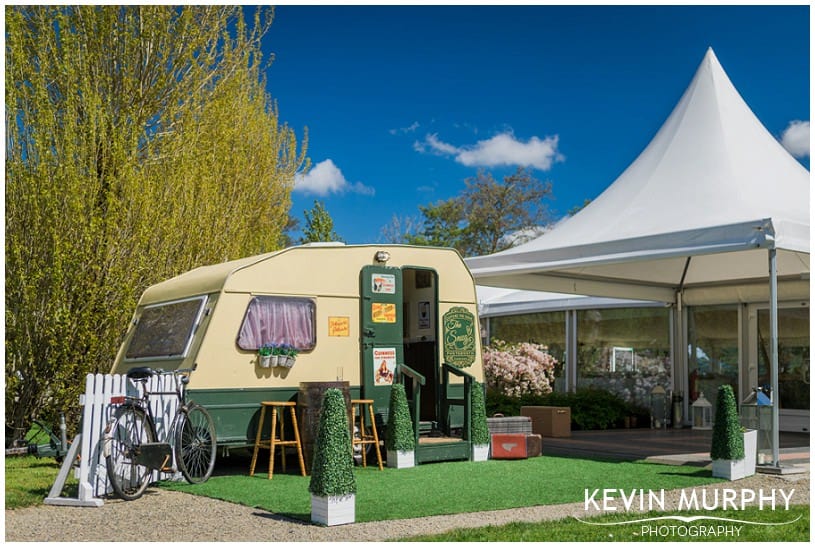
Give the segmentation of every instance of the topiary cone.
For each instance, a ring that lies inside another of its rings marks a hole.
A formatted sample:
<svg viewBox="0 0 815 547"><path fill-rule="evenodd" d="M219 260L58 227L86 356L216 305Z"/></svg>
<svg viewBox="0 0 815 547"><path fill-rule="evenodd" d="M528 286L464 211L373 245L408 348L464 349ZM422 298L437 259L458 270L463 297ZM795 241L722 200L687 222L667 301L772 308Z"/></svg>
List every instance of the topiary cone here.
<svg viewBox="0 0 815 547"><path fill-rule="evenodd" d="M712 434L711 459L716 460L739 460L745 457L743 432L740 423L733 388L729 385L723 385L718 387L716 412Z"/></svg>
<svg viewBox="0 0 815 547"><path fill-rule="evenodd" d="M352 448L344 396L340 390L332 388L326 390L323 401L309 487L309 491L316 496L337 496L356 493Z"/></svg>
<svg viewBox="0 0 815 547"><path fill-rule="evenodd" d="M396 383L391 386L391 393L389 407L389 413L387 425L387 430L386 449L393 451L413 451L415 448L415 442L414 433L409 410L404 385Z"/></svg>
<svg viewBox="0 0 815 547"><path fill-rule="evenodd" d="M473 382L471 398L472 417L471 432L471 442L475 445L486 445L490 443L490 434L487 421L484 393L484 388L482 384L478 382Z"/></svg>

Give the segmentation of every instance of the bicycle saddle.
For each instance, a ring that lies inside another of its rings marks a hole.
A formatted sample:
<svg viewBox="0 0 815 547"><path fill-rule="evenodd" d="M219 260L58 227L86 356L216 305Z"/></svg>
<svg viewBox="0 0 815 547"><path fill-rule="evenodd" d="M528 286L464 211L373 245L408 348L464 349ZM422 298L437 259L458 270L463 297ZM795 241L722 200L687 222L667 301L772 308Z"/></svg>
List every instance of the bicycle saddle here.
<svg viewBox="0 0 815 547"><path fill-rule="evenodd" d="M156 373L151 368L147 367L137 367L129 370L126 374L129 379L136 381L141 381L146 380L150 377Z"/></svg>

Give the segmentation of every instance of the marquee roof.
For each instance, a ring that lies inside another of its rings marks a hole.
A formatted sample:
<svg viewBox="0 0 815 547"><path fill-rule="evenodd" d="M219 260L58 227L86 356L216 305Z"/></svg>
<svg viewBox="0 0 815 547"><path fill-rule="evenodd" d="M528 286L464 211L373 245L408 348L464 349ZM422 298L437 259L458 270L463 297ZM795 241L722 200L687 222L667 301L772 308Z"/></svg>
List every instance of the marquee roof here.
<svg viewBox="0 0 815 547"><path fill-rule="evenodd" d="M479 285L672 302L680 287L691 302L766 300L768 269L767 249L776 248L780 296L808 294L809 258L809 172L787 152L754 115L731 82L710 48L691 82L665 123L635 161L598 197L577 214L528 243L491 255L466 260Z"/></svg>

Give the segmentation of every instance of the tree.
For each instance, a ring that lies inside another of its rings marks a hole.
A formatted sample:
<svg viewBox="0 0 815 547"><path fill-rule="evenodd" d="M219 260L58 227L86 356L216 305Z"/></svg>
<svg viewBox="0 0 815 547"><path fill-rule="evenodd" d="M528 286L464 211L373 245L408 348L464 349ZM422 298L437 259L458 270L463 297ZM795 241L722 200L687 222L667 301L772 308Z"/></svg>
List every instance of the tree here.
<svg viewBox="0 0 815 547"><path fill-rule="evenodd" d="M520 168L499 182L489 172L479 171L476 176L465 181L465 188L458 196L433 204L419 207L423 217L422 228L415 234L407 234L405 240L410 244L455 247L463 256L473 256L489 254L503 250L538 235L549 220L549 213L545 202L551 195L551 185L535 179L527 169Z"/></svg>
<svg viewBox="0 0 815 547"><path fill-rule="evenodd" d="M289 216L281 234L281 247L286 248L296 245L296 242L293 235L300 230L300 222L298 218Z"/></svg>
<svg viewBox="0 0 815 547"><path fill-rule="evenodd" d="M592 199L584 198L583 204L576 205L569 209L565 216L570 217L575 215L582 210L592 202Z"/></svg>
<svg viewBox="0 0 815 547"><path fill-rule="evenodd" d="M343 241L334 230L334 225L333 220L321 201L315 200L312 209L304 211L305 223L304 234L300 241L301 244L313 242Z"/></svg>
<svg viewBox="0 0 815 547"><path fill-rule="evenodd" d="M240 6L37 6L6 9L6 425L18 435L34 415L51 420L59 410L68 411L69 422L78 416L78 398L86 372L108 372L139 296L147 286L198 266L276 249L288 212L295 173L305 164L305 136L299 145L295 133L279 120L278 109L267 93L260 42L272 23L273 10L258 9L251 25L245 22Z"/></svg>
<svg viewBox="0 0 815 547"><path fill-rule="evenodd" d="M397 244L409 244L412 238L416 236L421 228L421 220L419 215L405 216L401 217L398 215L394 214L391 219L390 223L381 228L379 240L380 243Z"/></svg>
<svg viewBox="0 0 815 547"><path fill-rule="evenodd" d="M419 207L421 213L423 217L422 229L417 235L406 238L410 244L443 247L452 247L461 249L464 243L463 239L467 225L467 218L464 200L459 197Z"/></svg>

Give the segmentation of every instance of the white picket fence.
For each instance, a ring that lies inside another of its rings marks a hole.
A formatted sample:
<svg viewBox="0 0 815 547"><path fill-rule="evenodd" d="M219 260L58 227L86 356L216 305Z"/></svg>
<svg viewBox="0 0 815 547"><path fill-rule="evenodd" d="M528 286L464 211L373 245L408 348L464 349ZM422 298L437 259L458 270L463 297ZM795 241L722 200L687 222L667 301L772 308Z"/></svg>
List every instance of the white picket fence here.
<svg viewBox="0 0 815 547"><path fill-rule="evenodd" d="M44 503L52 505L101 506L104 502L102 498L113 491L107 476L105 457L103 453L103 440L106 427L115 414L118 404L110 404L113 397L131 396L136 397L141 395L141 383L130 382L125 375L115 375L87 374L85 394L80 397L80 403L83 407L81 433L75 437L54 484ZM146 384L149 392L172 392L168 395L154 395L150 397L151 408L156 422L157 440L165 440L179 404L175 391L175 380L173 375L157 375L150 378ZM75 470L76 476L79 480L78 494L76 498L61 497L62 490L71 468ZM155 471L152 480L179 478L180 474L161 473Z"/></svg>

